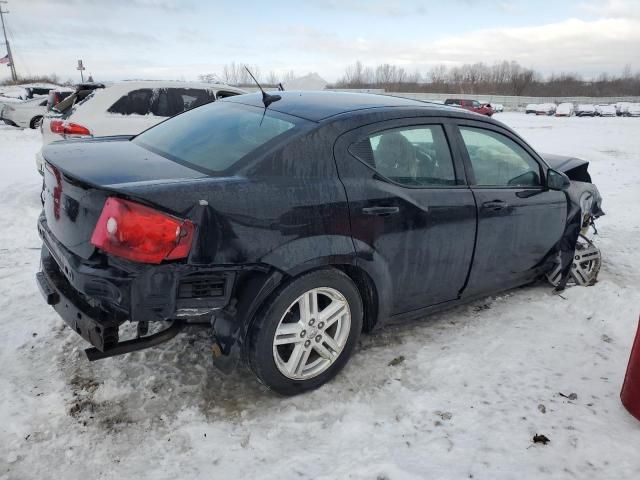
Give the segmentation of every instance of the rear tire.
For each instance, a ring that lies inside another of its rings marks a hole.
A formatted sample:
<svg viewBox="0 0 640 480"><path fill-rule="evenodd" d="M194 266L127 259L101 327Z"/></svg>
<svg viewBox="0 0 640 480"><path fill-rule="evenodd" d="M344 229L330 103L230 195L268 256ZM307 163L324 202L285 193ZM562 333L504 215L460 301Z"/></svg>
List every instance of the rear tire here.
<svg viewBox="0 0 640 480"><path fill-rule="evenodd" d="M33 118L30 123L30 128L33 129L37 129L40 125L43 119L43 117L41 116L37 116Z"/></svg>
<svg viewBox="0 0 640 480"><path fill-rule="evenodd" d="M257 316L249 334L247 353L250 368L262 383L281 395L294 395L315 389L332 379L346 364L356 345L363 325L363 307L359 291L351 279L341 271L330 268L314 271L297 277L275 293Z"/></svg>

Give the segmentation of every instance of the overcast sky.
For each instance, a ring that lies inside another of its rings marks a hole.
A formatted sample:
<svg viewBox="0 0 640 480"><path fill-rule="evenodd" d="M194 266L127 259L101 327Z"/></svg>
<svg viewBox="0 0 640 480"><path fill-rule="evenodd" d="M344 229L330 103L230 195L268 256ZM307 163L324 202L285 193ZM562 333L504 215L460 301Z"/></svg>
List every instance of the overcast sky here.
<svg viewBox="0 0 640 480"><path fill-rule="evenodd" d="M502 59L514 60L547 74L562 71L578 72L588 77L604 72L619 74L626 63L631 65L634 72L640 70L640 0L435 0L431 1L355 0L275 0L268 1L162 0L9 0L6 19L17 69L21 75L57 73L62 79L80 79L75 64L80 57L96 81L135 78L192 80L202 73L219 72L224 64L232 61L258 65L263 75L271 70L281 73L292 69L298 74L315 72L332 82L343 74L345 66L359 59L366 64L392 63L425 73L433 64L456 64L481 61L489 64ZM0 80L8 78L10 69L0 64ZM0 44L0 57L4 55L4 46Z"/></svg>

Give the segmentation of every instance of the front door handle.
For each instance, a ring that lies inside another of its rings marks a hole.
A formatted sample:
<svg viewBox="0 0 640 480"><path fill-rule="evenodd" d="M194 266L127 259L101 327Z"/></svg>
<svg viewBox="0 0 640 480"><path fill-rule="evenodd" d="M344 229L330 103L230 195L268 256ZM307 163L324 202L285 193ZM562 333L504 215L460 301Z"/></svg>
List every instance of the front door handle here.
<svg viewBox="0 0 640 480"><path fill-rule="evenodd" d="M383 216L388 216L394 214L399 213L399 207L395 206L389 206L387 207L379 206L377 207L366 207L362 209L363 213L368 215Z"/></svg>
<svg viewBox="0 0 640 480"><path fill-rule="evenodd" d="M493 201L489 201L482 204L483 208L490 209L496 211L498 211L508 207L508 203L504 201L500 200L495 200Z"/></svg>

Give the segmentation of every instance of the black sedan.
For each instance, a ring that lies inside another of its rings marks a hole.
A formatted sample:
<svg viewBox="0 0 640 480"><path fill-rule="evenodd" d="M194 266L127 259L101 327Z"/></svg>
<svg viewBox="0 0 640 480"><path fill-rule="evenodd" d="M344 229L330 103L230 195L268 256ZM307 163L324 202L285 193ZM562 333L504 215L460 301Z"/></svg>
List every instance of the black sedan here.
<svg viewBox="0 0 640 480"><path fill-rule="evenodd" d="M185 324L211 330L213 363L228 372L240 361L248 365L263 383L282 394L294 394L318 387L335 376L350 358L360 335L391 320L420 317L431 312L534 281L549 271L562 255L571 262L585 207L576 214L568 191L573 183L563 170L591 192L589 210L598 213L600 199L581 160L552 157L562 168L554 169L519 136L497 121L455 108L387 96L323 92L282 92L279 99L247 94L208 104L172 118L135 137L113 137L58 142L44 148L43 212L37 225L44 244L38 282L46 299L70 327L94 346L86 351L91 361L153 346L174 336ZM135 321L138 331L136 338L120 339L120 325Z"/></svg>

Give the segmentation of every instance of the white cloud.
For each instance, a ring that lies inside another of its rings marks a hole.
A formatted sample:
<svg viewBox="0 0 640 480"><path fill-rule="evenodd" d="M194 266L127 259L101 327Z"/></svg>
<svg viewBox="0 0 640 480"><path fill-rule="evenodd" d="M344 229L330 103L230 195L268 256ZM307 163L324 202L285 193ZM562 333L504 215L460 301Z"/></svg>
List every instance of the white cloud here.
<svg viewBox="0 0 640 480"><path fill-rule="evenodd" d="M566 71L581 73L587 76L597 75L602 72L619 73L627 63L640 68L640 19L605 19L589 21L570 19L565 21L543 25L511 28L488 28L444 37L431 41L398 42L387 39L361 37L353 38L328 34L316 29L301 27L287 29L284 33L292 38L283 43L283 48L293 43L303 48L307 54L313 53L334 59L332 71L326 76L333 78L341 73L345 66L358 59L366 64L395 63L410 69L425 69L438 63L455 64L480 62L491 63L503 60L515 60L524 65L548 73ZM318 65L319 72L324 70Z"/></svg>
<svg viewBox="0 0 640 480"><path fill-rule="evenodd" d="M216 72L220 65L233 61L257 64L263 72L295 70L300 73L316 71L331 82L342 75L346 66L359 59L368 65L391 63L423 71L436 64L489 63L511 59L547 74L562 71L577 72L589 77L604 72L618 74L627 63L636 71L640 69L640 0L587 1L574 11L584 19L573 18L552 23L515 27L493 26L457 32L455 22L445 30L453 33L435 38L433 31L416 31L409 36L385 31L370 33L361 30L345 29L337 32L329 25L309 18L308 23L286 26L286 18L279 22L266 22L246 36L239 27L237 35L220 35L196 22L197 14L183 11L170 13L173 22L166 28L154 28L154 24L167 27L167 10L178 4L177 0L116 0L112 3L95 0L64 0L71 2L89 2L87 9L71 9L55 23L49 20L59 10L62 0L31 0L42 4L33 15L19 14L20 4L12 20L16 32L21 32L14 50L24 57L15 59L19 69L29 66L32 74L56 72L65 78L76 73L73 69L77 58L83 58L96 79L114 79L132 77L179 78L195 79L199 73ZM315 7L328 9L331 16L339 16L345 9L352 14L362 10L363 21L373 21L371 15L388 16L396 26L406 21L405 16L417 14L416 3L381 0L314 0ZM481 8L481 0L455 0L468 7ZM119 7L117 19L105 16L105 8ZM500 9L506 8L503 0L491 1L488 5ZM0 68L0 77L8 72ZM255 48L257 38L261 48Z"/></svg>
<svg viewBox="0 0 640 480"><path fill-rule="evenodd" d="M586 11L606 18L640 18L640 1L636 0L599 0L582 3L581 8Z"/></svg>

